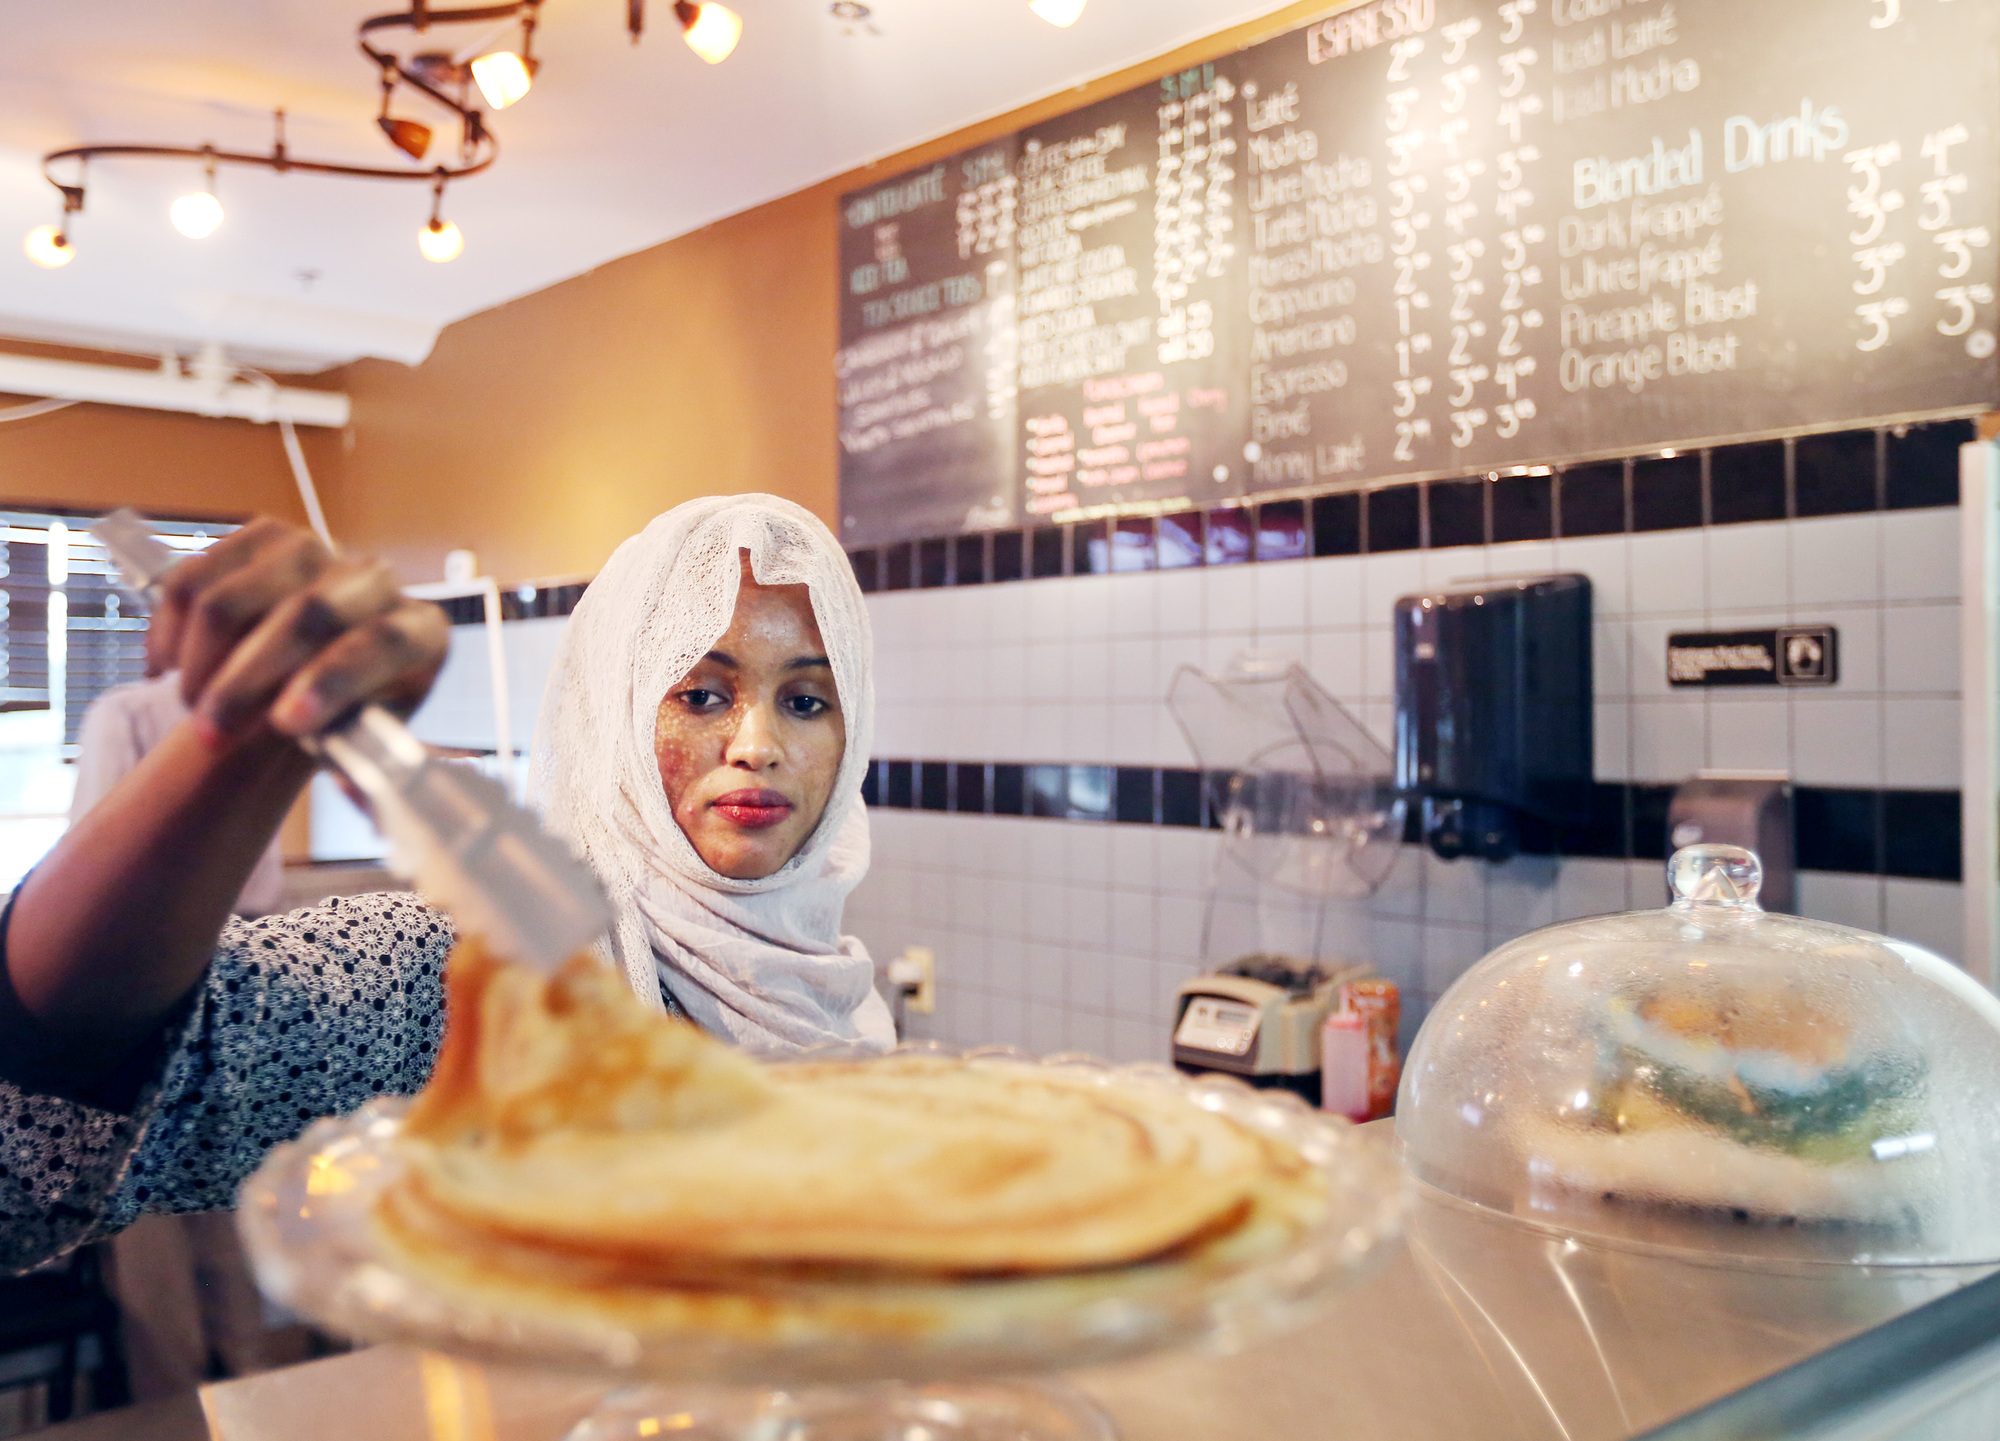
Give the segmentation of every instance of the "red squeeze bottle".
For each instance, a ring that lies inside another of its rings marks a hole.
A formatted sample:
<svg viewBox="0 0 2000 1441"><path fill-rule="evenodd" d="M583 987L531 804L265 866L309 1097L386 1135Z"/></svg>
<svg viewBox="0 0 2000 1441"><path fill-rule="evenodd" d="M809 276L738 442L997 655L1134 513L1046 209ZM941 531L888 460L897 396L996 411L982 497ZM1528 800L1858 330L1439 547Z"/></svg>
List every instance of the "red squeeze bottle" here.
<svg viewBox="0 0 2000 1441"><path fill-rule="evenodd" d="M1368 1119L1379 1119L1392 1113L1400 1076L1400 1059L1397 1049L1397 1036L1400 1020L1400 994L1394 981L1372 978L1342 984L1339 995L1341 1009L1354 1011L1361 1019L1369 1039L1368 1058Z"/></svg>

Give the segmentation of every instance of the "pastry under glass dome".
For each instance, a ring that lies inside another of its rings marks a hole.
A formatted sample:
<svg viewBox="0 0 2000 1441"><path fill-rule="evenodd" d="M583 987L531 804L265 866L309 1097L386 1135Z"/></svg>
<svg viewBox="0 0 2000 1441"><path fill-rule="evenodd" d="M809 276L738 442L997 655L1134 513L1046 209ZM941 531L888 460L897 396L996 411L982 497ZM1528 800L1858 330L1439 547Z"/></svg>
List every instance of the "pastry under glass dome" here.
<svg viewBox="0 0 2000 1441"><path fill-rule="evenodd" d="M1920 947L1847 927L1762 911L1755 901L1761 872L1754 854L1732 846L1685 847L1668 864L1674 900L1666 908L1557 924L1504 944L1462 976L1437 1003L1411 1049L1398 1096L1398 1138L1408 1170L1431 1190L1565 1235L1748 1262L1937 1265L2000 1263L2000 1001L1949 962Z"/></svg>

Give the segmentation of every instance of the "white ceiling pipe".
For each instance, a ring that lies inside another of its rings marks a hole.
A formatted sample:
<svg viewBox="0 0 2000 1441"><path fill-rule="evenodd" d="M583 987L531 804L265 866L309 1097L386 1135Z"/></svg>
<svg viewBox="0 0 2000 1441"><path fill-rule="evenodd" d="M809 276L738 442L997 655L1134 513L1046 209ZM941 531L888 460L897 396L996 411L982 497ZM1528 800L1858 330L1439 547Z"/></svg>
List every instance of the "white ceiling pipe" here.
<svg viewBox="0 0 2000 1441"><path fill-rule="evenodd" d="M296 424L340 428L348 423L351 403L346 393L273 386L232 379L233 370L203 365L199 374L183 374L177 359L166 356L158 369L148 370L0 353L0 393L103 403L243 419L265 424L285 417Z"/></svg>

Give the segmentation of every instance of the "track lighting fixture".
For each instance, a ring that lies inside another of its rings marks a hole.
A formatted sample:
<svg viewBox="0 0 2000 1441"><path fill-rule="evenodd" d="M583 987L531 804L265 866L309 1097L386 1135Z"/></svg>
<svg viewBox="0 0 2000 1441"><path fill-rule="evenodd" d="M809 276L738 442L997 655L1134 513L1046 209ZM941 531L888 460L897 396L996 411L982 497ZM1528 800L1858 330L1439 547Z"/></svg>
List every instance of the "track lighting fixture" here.
<svg viewBox="0 0 2000 1441"><path fill-rule="evenodd" d="M178 197L170 207L170 218L176 229L184 236L194 239L206 238L222 224L224 213L218 199L209 191L197 191Z"/></svg>
<svg viewBox="0 0 2000 1441"><path fill-rule="evenodd" d="M674 10L683 27L683 37L691 49L710 65L718 64L732 53L741 36L743 25L737 14L715 0L676 0Z"/></svg>
<svg viewBox="0 0 2000 1441"><path fill-rule="evenodd" d="M381 75L382 101L376 124L393 147L413 161L424 160L436 135L431 125L389 113L398 88L411 91L459 119L460 130L457 161L431 170L307 160L291 156L285 145L282 111L277 112L276 138L269 153L144 144L89 144L52 151L43 157L43 176L65 197L63 222L35 227L24 239L25 251L36 264L55 269L74 259L75 247L68 235L68 217L82 209L85 191L80 173L73 183L58 179L55 167L75 163L80 170L93 158L202 160L207 174L207 189L178 197L169 212L179 232L195 239L212 234L224 221L213 178L217 164L254 166L276 171L402 181L436 178L439 203L444 181L480 173L495 161L498 146L472 93L496 111L518 102L530 91L539 68L531 47L542 0L512 0L454 8L436 8L427 0L410 0L409 10L371 17L360 24L360 49ZM403 56L381 47L380 32L402 30L417 34L452 24L490 25L517 19L521 26L520 46L480 54L469 62L436 50ZM733 52L743 28L739 15L715 0L676 0L674 9L689 47L711 65ZM420 247L426 258L443 263L461 254L464 242L456 224L442 220L435 202L431 219L420 231ZM628 29L635 44L643 31L644 0L626 0ZM1083 0L1035 0L1035 5L1067 3L1080 11Z"/></svg>
<svg viewBox="0 0 2000 1441"><path fill-rule="evenodd" d="M390 108L397 84L402 77L402 69L392 62L383 65L381 77L381 102L376 124L394 146L413 160L422 160L427 152L433 135L431 128L419 122L390 115ZM410 71L427 83L438 75L437 61L450 64L449 57L440 55L418 55L410 60Z"/></svg>
<svg viewBox="0 0 2000 1441"><path fill-rule="evenodd" d="M393 145L414 160L422 160L426 154L433 135L431 128L415 121L384 115L378 117L377 124Z"/></svg>
<svg viewBox="0 0 2000 1441"><path fill-rule="evenodd" d="M505 49L493 51L475 58L469 67L471 76L489 105L495 110L504 109L525 97L531 88L539 65L531 53L538 12L532 5L523 11L521 40L519 52Z"/></svg>
<svg viewBox="0 0 2000 1441"><path fill-rule="evenodd" d="M673 10L683 29L683 37L694 51L710 64L718 64L732 52L741 36L743 22L737 14L715 0L675 0ZM635 45L644 31L645 0L627 0L627 29Z"/></svg>
<svg viewBox="0 0 2000 1441"><path fill-rule="evenodd" d="M859 30L878 37L883 33L872 23L870 6L861 0L830 0L827 9L830 16L842 26L844 35L853 36Z"/></svg>
<svg viewBox="0 0 2000 1441"><path fill-rule="evenodd" d="M436 263L448 263L459 256L463 249L463 238L461 230L454 222L444 221L434 217L420 229L418 236L419 249L426 260Z"/></svg>
<svg viewBox="0 0 2000 1441"><path fill-rule="evenodd" d="M440 169L435 182L433 204L429 221L420 230L418 236L419 249L424 258L435 263L446 263L456 259L463 249L463 237L458 225L441 217L442 198L448 176Z"/></svg>
<svg viewBox="0 0 2000 1441"><path fill-rule="evenodd" d="M24 251L32 262L44 268L55 269L66 265L75 258L76 249L68 234L70 217L83 209L85 194L82 184L63 184L53 181L62 197L63 202L61 223L36 226L30 230L24 240Z"/></svg>
<svg viewBox="0 0 2000 1441"><path fill-rule="evenodd" d="M1066 28L1076 23L1085 8L1087 0L1030 0L1029 9L1041 19L1060 28Z"/></svg>
<svg viewBox="0 0 2000 1441"><path fill-rule="evenodd" d="M31 229L25 238L24 251L31 261L44 268L55 269L68 264L75 256L75 247L68 238L64 227L53 224L42 224Z"/></svg>
<svg viewBox="0 0 2000 1441"><path fill-rule="evenodd" d="M504 109L526 96L532 85L536 62L508 50L499 50L477 57L470 64L471 74L481 93L492 109Z"/></svg>
<svg viewBox="0 0 2000 1441"><path fill-rule="evenodd" d="M215 162L212 152L207 156L205 167L206 189L183 195L175 200L170 207L170 221L182 235L192 239L203 239L210 235L224 222L224 211L215 193Z"/></svg>

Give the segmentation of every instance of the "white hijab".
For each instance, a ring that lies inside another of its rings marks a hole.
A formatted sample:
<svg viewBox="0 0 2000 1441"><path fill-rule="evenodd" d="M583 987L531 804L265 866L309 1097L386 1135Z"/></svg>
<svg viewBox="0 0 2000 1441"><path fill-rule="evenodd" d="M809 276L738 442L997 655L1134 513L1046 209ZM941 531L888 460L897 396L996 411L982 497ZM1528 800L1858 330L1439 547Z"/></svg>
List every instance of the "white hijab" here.
<svg viewBox="0 0 2000 1441"><path fill-rule="evenodd" d="M860 790L873 738L872 636L863 597L835 537L809 511L777 496L752 495L695 499L659 517L621 545L589 587L565 629L548 683L535 741L534 774L546 821L578 849L609 890L617 918L610 945L640 998L659 1006L662 983L691 1018L716 1035L756 1049L789 1050L829 1041L892 1045L894 1025L873 984L873 964L859 940L838 934L845 900L867 871L871 844ZM769 877L749 881L723 877L705 864L676 821L664 792L653 739L659 702L727 630L733 618L744 550L760 585L806 584L831 666L846 727L846 747L821 821L791 861Z"/></svg>

